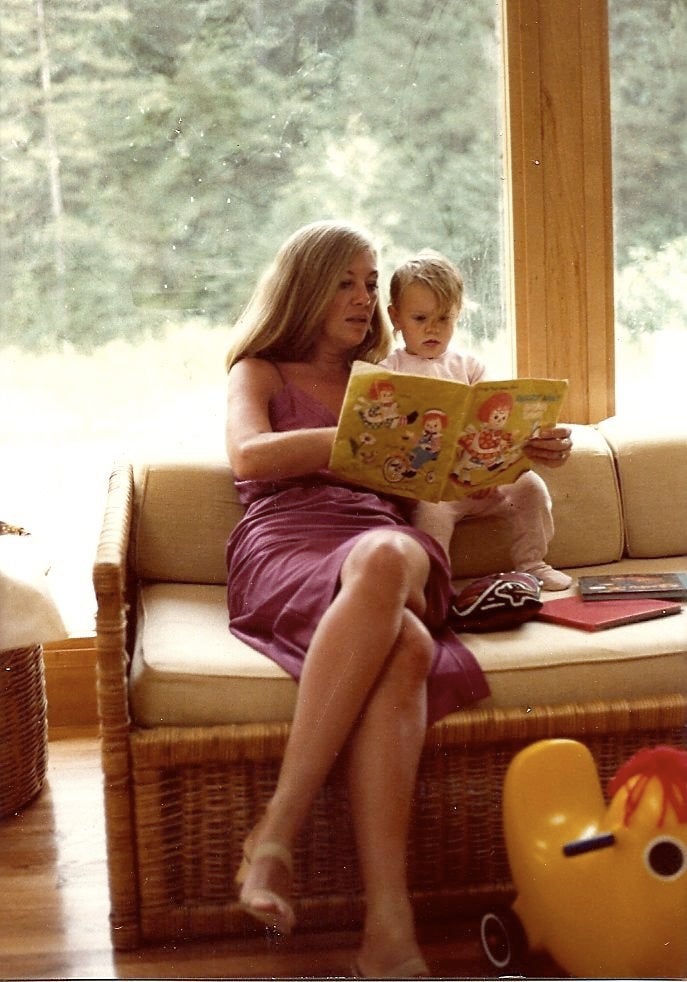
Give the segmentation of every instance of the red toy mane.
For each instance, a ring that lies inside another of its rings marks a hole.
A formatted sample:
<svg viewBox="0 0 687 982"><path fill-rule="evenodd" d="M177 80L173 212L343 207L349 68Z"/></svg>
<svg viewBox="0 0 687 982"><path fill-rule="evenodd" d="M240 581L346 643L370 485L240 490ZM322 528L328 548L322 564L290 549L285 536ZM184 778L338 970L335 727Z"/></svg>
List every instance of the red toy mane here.
<svg viewBox="0 0 687 982"><path fill-rule="evenodd" d="M670 746L659 746L640 750L621 767L609 783L608 792L611 798L634 777L638 778L629 790L625 806L624 824L627 826L641 801L649 781L656 777L661 783L663 791L663 802L658 827L663 826L669 807L673 810L679 823L687 823L687 752Z"/></svg>

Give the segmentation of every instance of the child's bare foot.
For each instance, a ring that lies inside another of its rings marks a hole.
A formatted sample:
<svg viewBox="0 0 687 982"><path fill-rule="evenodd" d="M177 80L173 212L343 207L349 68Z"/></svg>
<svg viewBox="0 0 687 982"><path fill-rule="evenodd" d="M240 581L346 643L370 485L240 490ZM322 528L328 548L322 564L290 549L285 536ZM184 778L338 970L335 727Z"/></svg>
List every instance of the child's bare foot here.
<svg viewBox="0 0 687 982"><path fill-rule="evenodd" d="M569 575L555 569L543 562L532 567L523 568L523 571L531 574L535 576L541 581L543 590L550 591L559 591L567 589L572 583L573 579Z"/></svg>

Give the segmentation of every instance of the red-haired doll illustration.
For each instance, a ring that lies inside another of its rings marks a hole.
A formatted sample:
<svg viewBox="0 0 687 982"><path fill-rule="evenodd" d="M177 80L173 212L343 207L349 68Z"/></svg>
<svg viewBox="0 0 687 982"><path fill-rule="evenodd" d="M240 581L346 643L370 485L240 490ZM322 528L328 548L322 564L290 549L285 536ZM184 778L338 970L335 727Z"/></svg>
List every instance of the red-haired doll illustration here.
<svg viewBox="0 0 687 982"><path fill-rule="evenodd" d="M401 414L396 399L395 385L389 380L380 379L373 382L368 391L368 399L360 397L357 402L357 412L364 423L368 426L374 428L386 427L393 428L413 422L418 417L416 412L406 415Z"/></svg>
<svg viewBox="0 0 687 982"><path fill-rule="evenodd" d="M463 449L463 453L458 463L458 480L462 483L471 484L470 472L474 469L479 468L491 470L503 464L506 460L513 446L513 435L504 429L513 409L513 399L510 393L503 391L493 394L478 407L477 416L482 425L478 431L472 425L459 437L458 443Z"/></svg>

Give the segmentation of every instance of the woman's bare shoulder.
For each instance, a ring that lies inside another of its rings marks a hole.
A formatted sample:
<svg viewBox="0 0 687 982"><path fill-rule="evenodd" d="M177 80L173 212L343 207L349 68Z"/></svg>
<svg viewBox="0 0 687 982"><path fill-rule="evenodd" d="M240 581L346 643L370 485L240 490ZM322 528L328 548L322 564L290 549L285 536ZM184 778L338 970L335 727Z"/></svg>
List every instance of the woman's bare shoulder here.
<svg viewBox="0 0 687 982"><path fill-rule="evenodd" d="M228 375L230 388L237 389L249 388L253 393L257 390L271 396L283 387L283 381L277 368L273 363L263 358L246 357L235 363L232 367Z"/></svg>

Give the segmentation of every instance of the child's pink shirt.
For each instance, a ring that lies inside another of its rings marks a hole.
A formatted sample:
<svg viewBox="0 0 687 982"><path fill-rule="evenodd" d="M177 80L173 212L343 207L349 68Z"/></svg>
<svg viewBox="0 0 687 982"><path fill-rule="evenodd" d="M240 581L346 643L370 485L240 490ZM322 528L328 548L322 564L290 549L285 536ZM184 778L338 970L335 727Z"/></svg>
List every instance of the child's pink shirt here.
<svg viewBox="0 0 687 982"><path fill-rule="evenodd" d="M436 358L429 359L408 353L405 349L397 349L380 363L381 367L401 372L431 377L449 379L467 384L473 384L484 379L486 374L485 365L475 357L469 354L464 355L449 349L442 355Z"/></svg>

